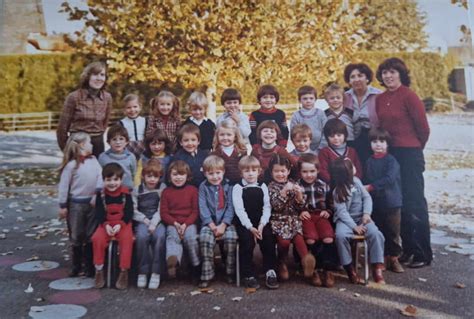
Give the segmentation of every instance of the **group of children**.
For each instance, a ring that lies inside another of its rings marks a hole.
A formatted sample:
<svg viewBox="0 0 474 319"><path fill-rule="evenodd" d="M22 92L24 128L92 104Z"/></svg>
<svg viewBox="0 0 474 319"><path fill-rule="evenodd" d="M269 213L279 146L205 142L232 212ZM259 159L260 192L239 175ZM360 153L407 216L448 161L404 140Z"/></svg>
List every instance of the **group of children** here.
<svg viewBox="0 0 474 319"><path fill-rule="evenodd" d="M300 88L297 94L302 108L293 115L288 130L285 112L276 108L280 95L273 85L263 85L256 96L261 107L248 117L240 110L241 96L236 89L226 89L220 98L225 111L217 120L217 126L205 116L208 103L205 94L193 92L186 105L191 115L181 124L179 113L179 100L171 92L162 91L150 102L151 114L146 118L140 116L141 106L138 96L129 94L124 100L125 118L108 130L107 139L110 149L101 154L97 160L92 154L90 138L86 133L72 133L64 151L59 188L60 217L67 218L72 248L72 277L83 273L95 277L95 287L104 287L104 254L110 240L118 240L121 270L116 283L118 289L126 289L133 250L136 255L138 271L137 287L157 289L164 274L174 279L180 266L187 264L200 288L206 288L215 277L214 252L217 243L222 249L228 283L235 282L236 258L239 258L245 287L258 289L258 277L253 260L253 249L258 242L262 253L266 288L277 289L280 281L289 279L288 260L290 244L294 246L293 255L305 278L315 286L333 287L334 279L331 270L342 264L353 284L360 281L352 264L351 240L354 235L366 235L375 283L385 283L382 272L384 265L397 272L404 271L397 259L400 253L399 224L393 216L401 207L400 177L398 164L387 151L388 133L380 128L372 129L370 135L373 156L366 162L365 179L356 151L349 146L354 137L352 113L343 107L343 89L333 84L324 91L330 108L325 112L315 107L316 91L311 85ZM289 136L295 147L290 154L286 148ZM236 257L237 243L240 249Z"/></svg>

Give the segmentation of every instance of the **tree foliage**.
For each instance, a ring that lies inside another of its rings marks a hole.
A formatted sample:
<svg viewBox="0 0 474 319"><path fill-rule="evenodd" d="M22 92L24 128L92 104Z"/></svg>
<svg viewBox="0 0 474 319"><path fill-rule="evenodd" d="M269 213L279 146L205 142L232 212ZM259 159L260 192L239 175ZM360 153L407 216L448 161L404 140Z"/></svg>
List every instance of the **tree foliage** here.
<svg viewBox="0 0 474 319"><path fill-rule="evenodd" d="M394 1L380 0L367 0L359 9L357 13L363 20L362 27L364 34L365 41L359 45L362 50L371 51L401 52L408 50L416 50L426 48L427 44L427 35L423 29L426 23L426 18L425 13L421 12L417 7L416 0L398 0Z"/></svg>

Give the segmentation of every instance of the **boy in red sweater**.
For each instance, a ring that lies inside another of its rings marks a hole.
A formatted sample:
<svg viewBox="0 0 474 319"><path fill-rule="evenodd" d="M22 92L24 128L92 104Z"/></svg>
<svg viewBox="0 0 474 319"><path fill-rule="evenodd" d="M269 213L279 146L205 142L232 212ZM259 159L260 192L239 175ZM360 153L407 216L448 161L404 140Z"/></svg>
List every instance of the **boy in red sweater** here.
<svg viewBox="0 0 474 319"><path fill-rule="evenodd" d="M110 163L105 165L102 172L102 176L104 180L104 188L103 192L97 192L96 201L96 211L95 216L99 224L91 239L93 244L93 259L96 270L95 283L95 288L103 288L105 284L103 269L105 254L105 250L112 238L115 238L119 242L120 265L121 270L116 284L116 288L122 290L128 288L128 270L130 269L133 244L133 233L131 220L133 216L133 203L132 198L127 187L122 185L122 180L124 173L123 167L116 163Z"/></svg>
<svg viewBox="0 0 474 319"><path fill-rule="evenodd" d="M328 142L328 146L322 149L319 153L320 170L318 175L320 179L329 184L330 183L329 164L337 158L347 158L351 160L356 171L355 176L362 180L363 171L356 151L351 147L347 146L347 141L348 133L347 128L343 121L336 119L329 119L325 125L323 130L325 138Z"/></svg>
<svg viewBox="0 0 474 319"><path fill-rule="evenodd" d="M198 191L196 187L188 184L192 177L191 170L188 164L180 159L171 163L168 169L167 176L170 185L163 191L160 203L160 207L161 219L167 227L166 232L166 256L169 278L176 278L176 266L181 262L183 251L183 244L188 252L190 261L193 267L193 276L195 280L199 279L200 273L199 246L197 238L197 228L195 224L199 215L198 196Z"/></svg>

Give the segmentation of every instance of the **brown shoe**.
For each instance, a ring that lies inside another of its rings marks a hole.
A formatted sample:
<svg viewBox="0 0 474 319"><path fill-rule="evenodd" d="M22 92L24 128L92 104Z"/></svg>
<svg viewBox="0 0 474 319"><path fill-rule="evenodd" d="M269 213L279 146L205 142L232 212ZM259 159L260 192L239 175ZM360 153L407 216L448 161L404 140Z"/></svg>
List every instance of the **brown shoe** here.
<svg viewBox="0 0 474 319"><path fill-rule="evenodd" d="M116 284L116 288L120 290L123 290L128 288L128 270L121 270L118 278Z"/></svg>
<svg viewBox="0 0 474 319"><path fill-rule="evenodd" d="M95 288L100 289L104 287L105 285L104 275L104 271L102 270L96 270L95 275Z"/></svg>
<svg viewBox="0 0 474 319"><path fill-rule="evenodd" d="M172 279L176 278L176 268L178 261L177 256L169 256L167 260L167 264L168 274L169 278L173 278Z"/></svg>
<svg viewBox="0 0 474 319"><path fill-rule="evenodd" d="M316 261L314 257L310 252L303 257L301 262L303 267L304 277L309 278L311 278L313 275L316 264Z"/></svg>
<svg viewBox="0 0 474 319"><path fill-rule="evenodd" d="M329 271L324 270L323 273L323 285L328 288L332 288L335 284L335 280L333 274Z"/></svg>
<svg viewBox="0 0 474 319"><path fill-rule="evenodd" d="M311 281L310 281L312 285L316 287L320 287L322 286L322 282L320 277L317 271L314 271L312 278L311 276Z"/></svg>
<svg viewBox="0 0 474 319"><path fill-rule="evenodd" d="M349 280L352 284L362 284L362 282L360 278L355 270L353 265L352 264L348 266L344 266L345 269L348 276Z"/></svg>
<svg viewBox="0 0 474 319"><path fill-rule="evenodd" d="M396 273L403 273L404 271L404 269L400 263L397 256L390 256L389 258L389 262L390 266L388 269Z"/></svg>
<svg viewBox="0 0 474 319"><path fill-rule="evenodd" d="M279 279L285 281L289 279L289 273L288 268L285 262L281 261L280 262L278 269L278 273Z"/></svg>
<svg viewBox="0 0 474 319"><path fill-rule="evenodd" d="M385 281L383 276L382 265L381 263L376 263L372 265L372 275L375 282L379 284L385 284Z"/></svg>

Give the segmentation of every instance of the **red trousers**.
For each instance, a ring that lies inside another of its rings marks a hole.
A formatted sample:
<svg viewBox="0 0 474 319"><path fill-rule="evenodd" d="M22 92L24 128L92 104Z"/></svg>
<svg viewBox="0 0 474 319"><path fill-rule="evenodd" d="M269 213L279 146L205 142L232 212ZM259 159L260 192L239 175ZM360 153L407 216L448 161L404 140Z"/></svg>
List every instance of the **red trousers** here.
<svg viewBox="0 0 474 319"><path fill-rule="evenodd" d="M277 244L278 254L280 259L285 259L288 254L291 242L293 242L295 248L300 256L303 257L307 255L308 254L308 250L306 244L302 235L298 234L291 239L286 240L278 236L277 237Z"/></svg>
<svg viewBox="0 0 474 319"><path fill-rule="evenodd" d="M329 220L319 216L320 212L310 214L312 219L307 220L303 220L302 225L303 223L303 234L305 239L312 239L316 241L321 240L325 238L334 238L335 236L334 231Z"/></svg>
<svg viewBox="0 0 474 319"><path fill-rule="evenodd" d="M131 260L133 245L133 236L132 223L130 222L127 224L122 221L116 221L112 222L107 222L98 226L91 239L93 244L93 259L95 265L104 265L105 251L112 237L108 235L105 229L106 224L113 226L117 224L121 224L121 229L118 234L114 234L114 238L118 241L120 258L120 269L130 269L131 265Z"/></svg>

